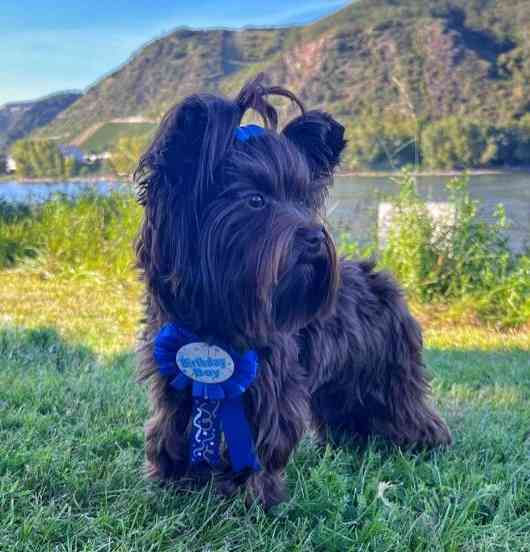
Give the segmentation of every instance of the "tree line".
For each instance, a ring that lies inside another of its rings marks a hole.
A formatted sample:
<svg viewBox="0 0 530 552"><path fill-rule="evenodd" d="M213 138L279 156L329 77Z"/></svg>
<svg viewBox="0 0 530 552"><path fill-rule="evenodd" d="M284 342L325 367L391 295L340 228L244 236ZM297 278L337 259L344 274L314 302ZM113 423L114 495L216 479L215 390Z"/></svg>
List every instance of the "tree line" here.
<svg viewBox="0 0 530 552"><path fill-rule="evenodd" d="M452 116L431 122L426 122L410 117L393 114L386 116L369 115L346 124L348 144L343 161L343 168L357 169L396 168L408 165L413 165L428 169L437 169L441 170L507 166L530 166L530 113L513 124L494 124L466 117Z"/></svg>
<svg viewBox="0 0 530 552"><path fill-rule="evenodd" d="M79 165L77 161L74 157L67 157L63 155L57 143L51 140L35 140L23 139L14 143L11 149L10 154L16 164L16 173L21 176L28 177L68 178L76 175L79 170Z"/></svg>
<svg viewBox="0 0 530 552"><path fill-rule="evenodd" d="M346 122L346 136L348 144L343 158L342 169L349 170L397 169L410 164L425 169L442 170L508 166L530 166L530 113L511 125L493 124L464 117L452 116L432 122L425 122L414 118L393 113L388 115L369 114ZM82 165L74 157L64 156L54 140L19 140L12 146L10 154L16 162L16 174L25 177L67 178L97 172L128 176L132 173L142 152L147 148L152 135L120 136L111 152L111 158L91 166Z"/></svg>
<svg viewBox="0 0 530 552"><path fill-rule="evenodd" d="M148 136L122 136L111 151L111 158L107 160L101 160L88 164L80 162L75 157L63 154L57 142L49 139L22 139L14 143L8 155L16 162L16 176L27 178L38 178L42 177L55 178L70 178L76 176L84 176L96 173L112 173L122 176L131 174L141 154L150 141ZM0 172L7 172L7 156L0 157Z"/></svg>

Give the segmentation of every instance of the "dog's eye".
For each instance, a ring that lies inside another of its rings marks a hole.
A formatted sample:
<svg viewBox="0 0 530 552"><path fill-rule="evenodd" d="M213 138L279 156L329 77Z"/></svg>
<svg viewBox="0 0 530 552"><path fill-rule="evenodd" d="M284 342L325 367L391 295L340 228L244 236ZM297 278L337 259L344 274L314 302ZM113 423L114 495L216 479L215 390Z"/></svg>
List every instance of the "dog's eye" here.
<svg viewBox="0 0 530 552"><path fill-rule="evenodd" d="M260 194L254 194L249 197L248 202L249 206L253 208L254 209L260 209L264 207L265 205L265 201L264 197Z"/></svg>

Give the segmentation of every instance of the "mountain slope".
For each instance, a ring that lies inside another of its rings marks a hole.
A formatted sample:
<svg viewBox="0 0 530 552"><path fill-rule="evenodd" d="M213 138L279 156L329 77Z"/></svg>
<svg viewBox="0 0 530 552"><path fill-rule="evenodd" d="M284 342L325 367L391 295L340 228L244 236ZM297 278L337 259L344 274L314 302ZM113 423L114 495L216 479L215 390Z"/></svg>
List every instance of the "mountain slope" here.
<svg viewBox="0 0 530 552"><path fill-rule="evenodd" d="M151 43L135 54L128 63L100 81L38 134L71 139L90 126L116 118L141 115L158 119L169 106L195 91L235 93L245 80L259 71L266 71L272 82L291 88L310 106L329 109L350 126L359 115L389 113L433 121L451 115L464 115L493 122L508 122L518 119L530 111L530 13L527 0L512 0L508 3L494 0L360 0L337 13L313 24L298 28L196 31L181 29Z"/></svg>
<svg viewBox="0 0 530 552"><path fill-rule="evenodd" d="M141 115L157 118L177 100L197 91L214 92L219 91L219 82L231 74L240 72L250 64L262 62L281 49L289 30L250 30L239 33L225 30L199 31L180 29L167 36L148 44L126 64L90 88L82 98L57 118L42 135L59 135L66 139L71 139L84 129L99 122L109 121L113 119Z"/></svg>
<svg viewBox="0 0 530 552"><path fill-rule="evenodd" d="M77 92L61 92L33 101L8 103L0 107L0 151L4 150L9 144L16 140L25 136L35 129L45 125L51 121L62 111L67 108L74 102L82 96Z"/></svg>

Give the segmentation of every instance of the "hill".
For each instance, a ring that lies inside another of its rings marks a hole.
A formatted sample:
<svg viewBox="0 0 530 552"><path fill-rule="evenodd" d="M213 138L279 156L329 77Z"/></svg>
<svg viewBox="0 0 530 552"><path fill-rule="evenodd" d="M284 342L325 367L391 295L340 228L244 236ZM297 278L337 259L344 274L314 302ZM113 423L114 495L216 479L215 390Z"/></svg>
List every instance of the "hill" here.
<svg viewBox="0 0 530 552"><path fill-rule="evenodd" d="M81 93L77 92L60 92L34 101L18 102L8 103L0 107L0 151L5 150L10 143L27 135L33 130L48 124L51 121L60 113L81 97Z"/></svg>
<svg viewBox="0 0 530 552"><path fill-rule="evenodd" d="M268 60L284 46L285 39L290 33L290 29L272 30L257 29L239 32L226 30L200 31L179 29L174 32L145 46L124 65L91 87L84 96L59 117L39 135L44 136L60 136L62 140L71 140L88 127L100 122L106 122L114 119L141 115L150 118L158 118L177 100L199 90L213 92L219 91L221 82L231 75L241 73L246 67L255 66Z"/></svg>
<svg viewBox="0 0 530 552"><path fill-rule="evenodd" d="M277 29L213 30L204 31L180 29L145 46L120 68L97 83L82 97L36 134L43 136L60 136L63 141L72 140L89 127L121 117L142 116L158 119L169 106L195 91L234 93L249 76L265 70L271 81L292 88L309 106L331 110L348 126L353 127L360 118L385 116L430 122L451 116L465 117L498 125L512 125L530 111L530 13L527 0L514 0L509 3L492 0L359 0L335 14L307 26Z"/></svg>
<svg viewBox="0 0 530 552"><path fill-rule="evenodd" d="M99 153L110 150L122 136L148 136L152 134L156 128L155 123L143 122L114 122L104 123L100 126L87 138L79 142L79 147L84 151L88 152Z"/></svg>

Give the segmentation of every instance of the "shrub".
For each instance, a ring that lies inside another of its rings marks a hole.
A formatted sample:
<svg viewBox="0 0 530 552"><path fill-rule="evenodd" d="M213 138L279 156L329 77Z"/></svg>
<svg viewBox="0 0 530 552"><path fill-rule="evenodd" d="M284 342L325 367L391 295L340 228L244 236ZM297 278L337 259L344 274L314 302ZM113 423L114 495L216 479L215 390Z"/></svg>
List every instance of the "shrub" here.
<svg viewBox="0 0 530 552"><path fill-rule="evenodd" d="M530 322L530 257L526 255L517 256L511 252L505 233L507 226L503 207L499 205L496 210L494 223L488 223L479 217L479 203L469 197L467 178L459 178L449 181L449 199L455 214L447 220L435 223L429 213L425 202L418 194L413 177L405 172L397 181L400 186L400 195L391 199L393 214L387 240L379 249L378 266L392 272L411 296L422 302L442 301L448 303L464 302L472 305L477 315L486 321L495 321L503 326L518 325ZM350 244L341 246L343 251L359 254L360 248Z"/></svg>
<svg viewBox="0 0 530 552"><path fill-rule="evenodd" d="M75 274L91 272L110 273L121 277L130 275L133 262L133 243L140 221L141 211L132 194L115 192L108 196L99 196L89 192L73 200L59 194L48 202L23 208L16 208L5 205L0 211L0 266L10 266L28 257L38 257L39 263L49 271Z"/></svg>

